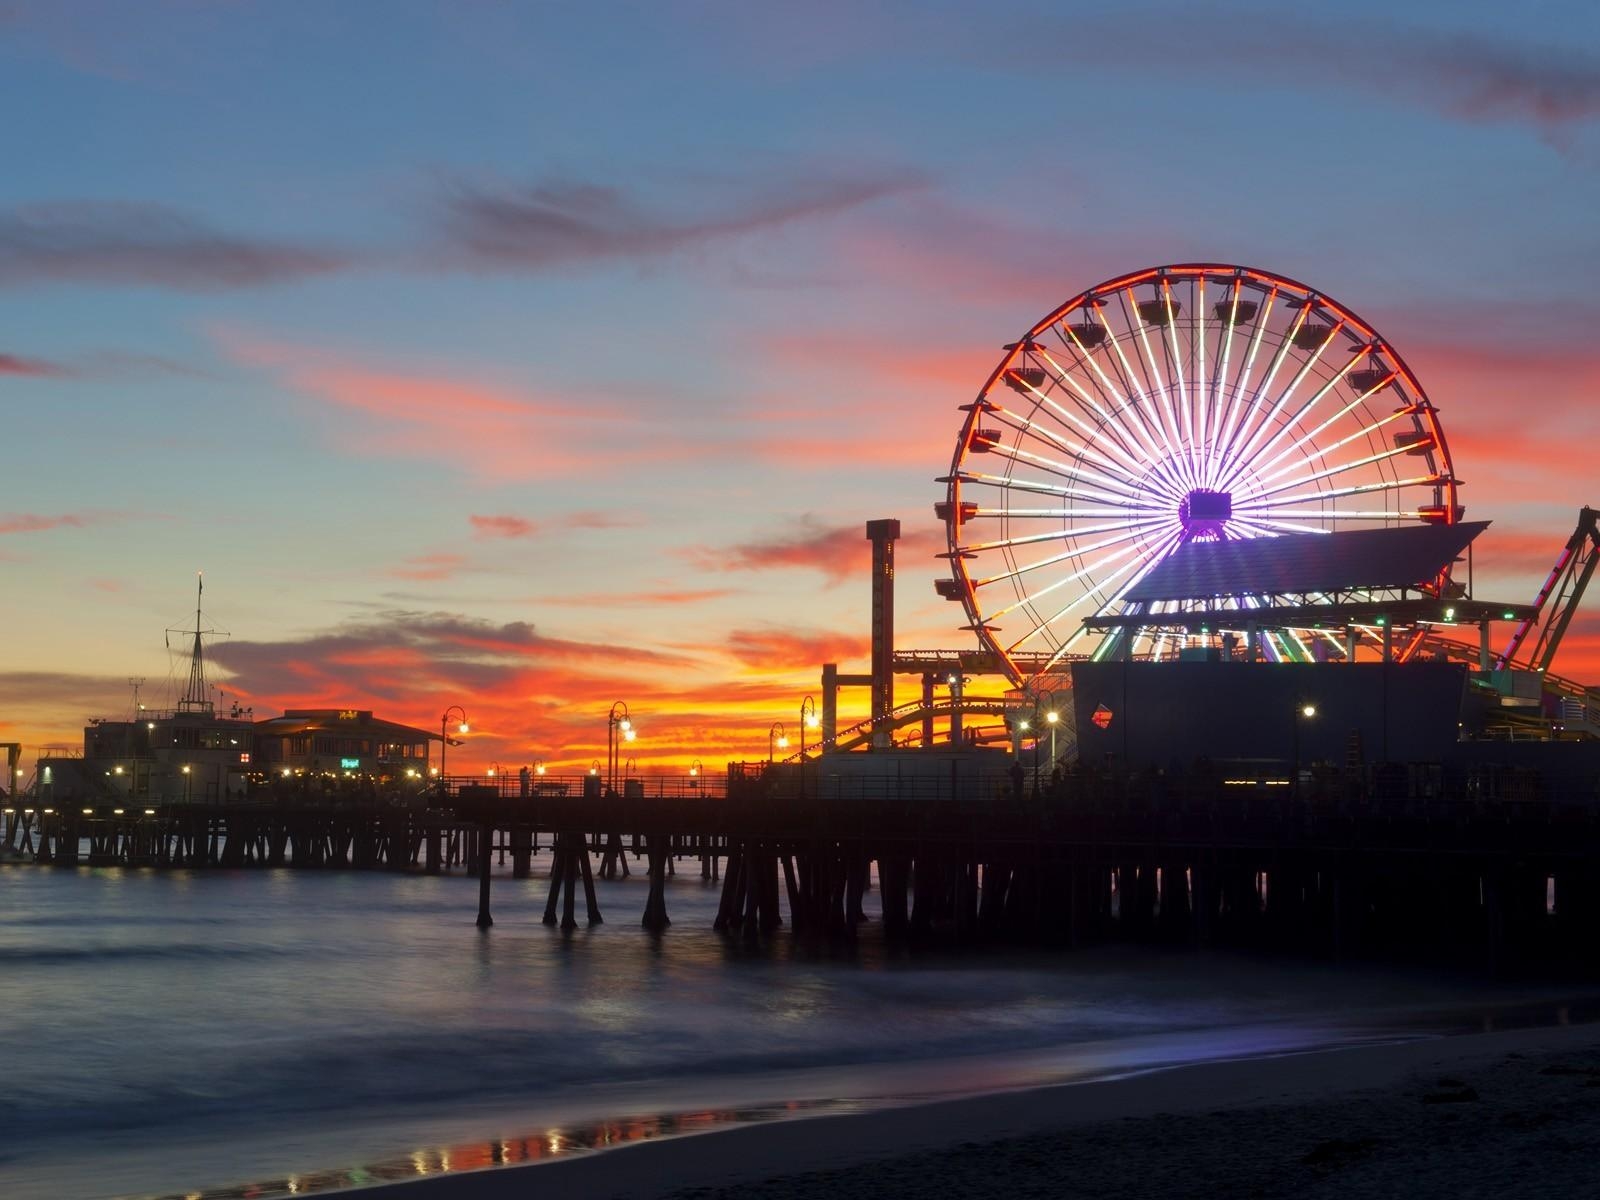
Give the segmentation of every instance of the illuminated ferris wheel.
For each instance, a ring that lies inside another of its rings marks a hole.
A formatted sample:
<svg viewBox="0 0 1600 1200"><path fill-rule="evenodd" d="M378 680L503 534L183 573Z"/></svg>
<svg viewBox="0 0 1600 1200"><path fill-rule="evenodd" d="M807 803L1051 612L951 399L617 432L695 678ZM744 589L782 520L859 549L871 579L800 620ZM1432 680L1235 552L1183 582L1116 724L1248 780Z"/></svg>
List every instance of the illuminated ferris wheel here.
<svg viewBox="0 0 1600 1200"><path fill-rule="evenodd" d="M1394 348L1351 310L1297 282L1259 270L1219 264L1190 264L1147 270L1106 281L1063 304L1009 346L963 421L939 514L946 526L952 578L939 581L941 594L963 603L974 630L1017 683L1058 668L1067 659L1119 653L1160 658L1179 645L1162 629L1160 603L1139 608L1151 621L1107 632L1084 622L1135 611L1125 595L1161 561L1187 543L1425 523L1454 524L1462 515L1446 439L1436 411ZM1221 607L1250 608L1252 596L1221 597Z"/></svg>

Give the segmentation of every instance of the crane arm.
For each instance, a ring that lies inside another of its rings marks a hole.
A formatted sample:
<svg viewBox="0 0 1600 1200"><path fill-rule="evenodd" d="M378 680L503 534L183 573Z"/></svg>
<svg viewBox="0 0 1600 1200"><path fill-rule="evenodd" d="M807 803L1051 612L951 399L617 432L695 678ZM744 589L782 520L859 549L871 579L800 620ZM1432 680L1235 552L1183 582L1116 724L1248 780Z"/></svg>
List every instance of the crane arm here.
<svg viewBox="0 0 1600 1200"><path fill-rule="evenodd" d="M1586 506L1581 509L1577 526L1565 545L1534 601L1534 613L1520 622L1496 664L1497 670L1511 666L1536 621L1543 620L1528 661L1533 670L1547 671L1600 560L1600 510Z"/></svg>

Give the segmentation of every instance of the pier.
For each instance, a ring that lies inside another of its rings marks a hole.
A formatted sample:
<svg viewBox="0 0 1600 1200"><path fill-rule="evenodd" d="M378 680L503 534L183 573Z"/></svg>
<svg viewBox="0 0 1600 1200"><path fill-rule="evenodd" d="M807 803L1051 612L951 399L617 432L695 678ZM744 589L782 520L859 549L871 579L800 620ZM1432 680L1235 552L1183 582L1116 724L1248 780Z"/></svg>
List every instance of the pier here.
<svg viewBox="0 0 1600 1200"><path fill-rule="evenodd" d="M666 877L696 870L722 890L715 926L731 938L757 943L784 928L797 938L850 941L867 921L881 922L883 938L901 942L1014 943L1063 948L1122 942L1465 964L1500 972L1538 967L1591 968L1600 960L1600 816L1591 805L1542 799L1526 775L1504 770L1457 780L1398 769L1370 772L1372 786L1356 790L1349 780L1321 780L1301 794L1194 774L1180 777L1071 774L1023 792L915 781L831 780L763 766L731 772L723 787L620 796L551 789L524 797L465 782L452 789L450 808L185 806L126 812L40 812L11 818L7 842L40 864L205 869L271 868L460 872L480 878L479 924L491 924L490 866L496 854L522 880L542 866L549 886L499 894L500 921L563 928L623 918L657 934L670 926ZM637 911L601 913L593 876L631 872L642 877Z"/></svg>

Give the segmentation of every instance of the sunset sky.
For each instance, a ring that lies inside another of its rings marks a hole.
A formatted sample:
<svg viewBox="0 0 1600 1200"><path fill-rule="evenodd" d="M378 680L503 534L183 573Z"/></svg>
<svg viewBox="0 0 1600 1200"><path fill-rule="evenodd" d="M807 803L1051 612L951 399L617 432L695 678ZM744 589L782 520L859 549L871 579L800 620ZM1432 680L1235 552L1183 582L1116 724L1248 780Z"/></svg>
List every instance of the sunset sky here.
<svg viewBox="0 0 1600 1200"><path fill-rule="evenodd" d="M942 531L932 516L962 415L1001 349L1057 304L1107 276L1184 260L1248 263L1307 282L1361 313L1403 354L1442 413L1470 518L1494 520L1476 553L1476 595L1528 601L1585 504L1599 504L1600 9L1585 3L1418 5L1284 6L957 4L84 3L0 2L0 555L6 635L0 670L0 739L76 745L87 717L128 712L130 676L160 705L185 673L162 634L192 619L195 571L204 570L219 688L265 717L290 706L361 707L429 729L460 703L476 728L451 767L545 761L572 770L604 755L607 708L630 705L643 769L764 756L773 720L793 726L825 660L865 670L868 613L866 519L900 517L899 646L968 647L959 608L934 596ZM1600 682L1600 595L1591 596L1562 649L1558 673ZM847 693L840 716L865 715L863 692Z"/></svg>

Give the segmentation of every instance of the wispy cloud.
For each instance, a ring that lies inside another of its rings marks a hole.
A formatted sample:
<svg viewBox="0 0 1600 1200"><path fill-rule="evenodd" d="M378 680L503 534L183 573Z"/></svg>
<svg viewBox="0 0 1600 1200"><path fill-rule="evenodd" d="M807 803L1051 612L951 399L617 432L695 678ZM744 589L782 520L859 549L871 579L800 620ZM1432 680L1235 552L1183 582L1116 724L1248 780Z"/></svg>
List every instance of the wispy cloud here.
<svg viewBox="0 0 1600 1200"><path fill-rule="evenodd" d="M54 377L69 374L68 369L60 364L35 358L28 358L0 351L0 376L6 375L36 377Z"/></svg>
<svg viewBox="0 0 1600 1200"><path fill-rule="evenodd" d="M116 519L115 514L89 511L51 515L27 513L0 513L0 535L39 532L63 528L83 528L91 525L104 523Z"/></svg>
<svg viewBox="0 0 1600 1200"><path fill-rule="evenodd" d="M466 567L467 560L464 555L452 553L434 553L407 558L402 565L389 569L388 574L396 578L418 581L446 580L452 578Z"/></svg>
<svg viewBox="0 0 1600 1200"><path fill-rule="evenodd" d="M1600 117L1600 58L1586 48L1513 42L1500 36L1424 27L1365 16L1359 23L1337 22L1287 9L1273 11L1182 7L1159 12L1124 10L1115 17L1074 17L1070 36L1061 39L1054 64L1064 59L1092 66L1222 70L1231 66L1248 72L1250 77L1302 84L1308 79L1337 82L1364 94L1414 105L1453 119L1474 123L1503 122L1530 125L1558 146L1574 126Z"/></svg>
<svg viewBox="0 0 1600 1200"><path fill-rule="evenodd" d="M198 219L166 207L116 202L58 202L0 210L0 287L58 282L146 286L186 290L215 290L271 285L335 272L351 265L349 254L216 230Z"/></svg>
<svg viewBox="0 0 1600 1200"><path fill-rule="evenodd" d="M511 539L532 537L539 529L536 523L528 519L511 515L480 515L474 514L469 516L469 521L477 537L488 539Z"/></svg>
<svg viewBox="0 0 1600 1200"><path fill-rule="evenodd" d="M707 452L637 413L624 403L587 393L582 403L537 389L406 364L376 365L336 353L222 330L213 334L233 361L272 372L291 389L320 403L309 409L311 417L334 426L334 439L345 439L350 453L446 461L470 474L495 480L553 476ZM583 511L572 518L595 529L620 520L603 512ZM565 428L572 436L552 440L551 428Z"/></svg>
<svg viewBox="0 0 1600 1200"><path fill-rule="evenodd" d="M807 176L780 188L755 191L741 184L724 190L724 194L709 198L701 196L677 204L594 183L556 180L523 188L489 188L459 183L444 208L443 233L449 247L466 266L488 270L539 270L598 260L640 260L657 258L720 240L748 235L842 212L926 185L923 177L907 170L842 177Z"/></svg>
<svg viewBox="0 0 1600 1200"><path fill-rule="evenodd" d="M857 572L870 559L862 525L832 526L824 525L812 516L801 518L801 531L748 541L721 548L698 546L687 548L682 553L699 568L722 571L761 571L774 569L807 568L821 572L833 585Z"/></svg>
<svg viewBox="0 0 1600 1200"><path fill-rule="evenodd" d="M590 608L644 608L690 606L709 602L740 594L737 589L725 588L666 590L642 591L631 589L602 593L559 594L537 597L534 602L542 606Z"/></svg>
<svg viewBox="0 0 1600 1200"><path fill-rule="evenodd" d="M735 572L804 568L820 571L831 585L865 573L870 564L870 543L866 540L864 522L838 526L825 525L812 515L800 518L801 532L748 541L721 548L694 545L679 552L700 569ZM896 542L897 554L924 555L943 548L934 531L902 524L902 537Z"/></svg>

